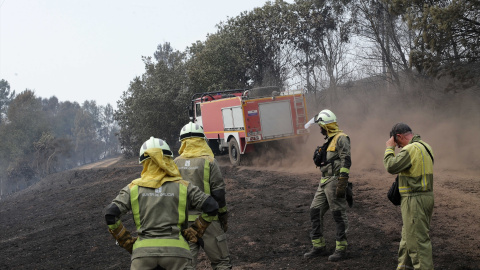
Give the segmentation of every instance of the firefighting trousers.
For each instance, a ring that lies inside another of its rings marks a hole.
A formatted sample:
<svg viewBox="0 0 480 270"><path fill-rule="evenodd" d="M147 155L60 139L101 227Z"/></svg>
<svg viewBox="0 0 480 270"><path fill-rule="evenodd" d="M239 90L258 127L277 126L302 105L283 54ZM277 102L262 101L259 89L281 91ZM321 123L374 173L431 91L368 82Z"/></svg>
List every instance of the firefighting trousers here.
<svg viewBox="0 0 480 270"><path fill-rule="evenodd" d="M166 256L158 257L151 256L153 257L138 257L132 260L131 265L131 270L157 269L162 269L166 270L169 269L190 270L194 269L191 264L192 260L187 258L181 257L174 257Z"/></svg>
<svg viewBox="0 0 480 270"><path fill-rule="evenodd" d="M402 237L400 243L398 254L398 264L397 269L410 269L433 270L432 247L429 235L431 217L433 213L434 201L433 192L426 192L424 193L415 193L404 195L402 194L401 209L403 225L402 230Z"/></svg>
<svg viewBox="0 0 480 270"><path fill-rule="evenodd" d="M336 250L345 250L347 246L347 239L346 234L348 230L348 221L346 213L347 203L345 198L336 198L336 189L339 178L334 176L322 183L320 183L310 207L310 215L312 227L310 234L311 241L314 247L320 247L325 246L325 241L323 237L323 229L324 215L330 208L336 225Z"/></svg>
<svg viewBox="0 0 480 270"><path fill-rule="evenodd" d="M204 250L206 255L210 261L213 270L232 269L227 243L226 235L221 226L219 220L214 220L208 227L204 234L202 238L204 242ZM191 251L193 258L192 264L195 269L197 262L197 257L200 247L197 243L189 243Z"/></svg>

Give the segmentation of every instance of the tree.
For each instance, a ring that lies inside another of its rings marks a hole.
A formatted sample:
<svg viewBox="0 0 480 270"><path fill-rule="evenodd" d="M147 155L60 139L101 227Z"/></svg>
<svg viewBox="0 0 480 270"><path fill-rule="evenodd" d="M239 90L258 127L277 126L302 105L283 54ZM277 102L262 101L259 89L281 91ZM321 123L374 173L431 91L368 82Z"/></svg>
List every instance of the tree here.
<svg viewBox="0 0 480 270"><path fill-rule="evenodd" d="M402 16L411 30L415 32L414 47L410 54L411 64L421 73L438 77L448 76L455 79L454 83L445 90L450 90L470 87L478 84L480 72L479 58L480 54L479 40L480 36L480 2L469 0L431 0L427 6L424 1L412 0L391 0L393 10Z"/></svg>
<svg viewBox="0 0 480 270"><path fill-rule="evenodd" d="M33 162L35 171L42 176L44 176L57 171L61 166L60 158L64 159L70 156L73 149L73 145L72 145L70 140L63 138L55 138L53 134L49 132L44 132L38 141L34 142L35 154L34 162Z"/></svg>
<svg viewBox="0 0 480 270"><path fill-rule="evenodd" d="M188 121L188 117L186 109L188 97L192 94L188 91L187 84L188 82L186 72L186 58L185 54L175 50L169 49L170 45L166 43L159 47L163 49L156 51L155 57L159 62L152 61L151 57L144 57L145 71L141 78L137 77L131 82L128 90L124 92L121 99L118 103L118 108L114 116L120 127L119 140L125 155L130 156L138 154L138 150L143 142L152 136L164 139L171 145L178 140L178 134L181 127Z"/></svg>
<svg viewBox="0 0 480 270"><path fill-rule="evenodd" d="M234 34L225 30L226 31L220 31L215 34L209 35L205 42L199 41L188 48L189 58L187 66L187 72L190 84L190 89L194 92L207 92L228 89L242 89L247 87L251 78L246 73L247 59L242 56L240 45Z"/></svg>
<svg viewBox="0 0 480 270"><path fill-rule="evenodd" d="M34 159L35 150L33 144L41 137L43 133L48 131L48 125L42 107L41 100L35 97L34 92L30 90L25 90L14 98L9 105L7 112L8 123L1 125L0 133L2 144L0 149L2 154L1 159L3 172L7 175L6 180L6 184L14 187L14 190L18 190L30 185L37 180L37 174L31 165Z"/></svg>
<svg viewBox="0 0 480 270"><path fill-rule="evenodd" d="M12 134L11 138L12 140L12 155L19 157L23 155L28 155L34 152L33 147L33 142L39 138L40 138L43 132L48 131L48 127L42 107L41 100L35 97L34 91L29 90L25 90L17 96L15 98L10 104L7 113L7 117L9 120L8 129Z"/></svg>
<svg viewBox="0 0 480 270"><path fill-rule="evenodd" d="M77 112L81 110L80 105L76 102L65 101L67 102L61 102L58 106L58 110L53 122L53 128L54 134L59 137L64 137L74 139L74 128L75 130L74 122Z"/></svg>
<svg viewBox="0 0 480 270"><path fill-rule="evenodd" d="M75 145L75 151L80 155L83 164L87 164L87 158L90 158L90 161L97 160L99 156L97 157L100 148L98 144L95 127L95 120L92 114L83 108L82 110L78 111L75 117L74 125Z"/></svg>
<svg viewBox="0 0 480 270"><path fill-rule="evenodd" d="M352 26L351 16L349 12L351 1L329 1L297 0L290 10L289 21L288 43L295 48L297 57L296 62L293 66L297 69L297 74L303 78L306 82L307 92L315 93L319 90L330 90L336 96L337 88L338 84L346 79L352 68L349 66L348 59L346 59L346 45L350 40L350 30Z"/></svg>
<svg viewBox="0 0 480 270"><path fill-rule="evenodd" d="M119 128L114 118L114 111L113 107L109 104L102 108L102 118L101 122L102 124L101 128L99 132L101 140L103 141L105 146L103 156L105 157L113 155L118 154L118 147L119 145L118 140L115 134L119 132Z"/></svg>
<svg viewBox="0 0 480 270"><path fill-rule="evenodd" d="M262 7L249 12L244 12L237 16L217 25L218 31L214 34L208 36L205 42L199 41L188 48L189 57L188 66L188 72L191 88L195 92L203 92L228 89L242 89L257 86L266 86L273 85L282 87L288 78L288 71L287 66L290 54L285 52L286 25L284 21L284 14L288 8L289 4L283 1L278 1L274 3L268 2Z"/></svg>
<svg viewBox="0 0 480 270"><path fill-rule="evenodd" d="M0 81L0 125L3 121L3 119L6 113L9 103L14 99L15 95L15 91L10 92L10 87L9 82L3 79L1 80Z"/></svg>
<svg viewBox="0 0 480 270"><path fill-rule="evenodd" d="M363 47L363 54L359 55L363 60L365 64L372 68L368 75L373 76L377 76L381 73L382 79L393 85L397 91L402 92L404 88L403 77L406 77L408 82L412 82L414 79L411 67L408 59L408 55L412 46L412 41L414 33L408 29L407 25L403 22L400 16L391 8L391 4L387 1L377 0L379 1L359 0L355 2L353 13L356 23L355 31L365 45Z"/></svg>
<svg viewBox="0 0 480 270"><path fill-rule="evenodd" d="M90 101L85 101L82 105L82 109L90 114L92 117L95 130L98 131L101 129L102 108L101 106L97 106L96 101L92 100Z"/></svg>
<svg viewBox="0 0 480 270"><path fill-rule="evenodd" d="M267 86L272 85L282 87L287 77L286 62L287 57L283 54L287 35L286 15L290 5L283 1L276 1L275 3L267 2L262 8L256 8L252 11L243 13L224 24L220 24L219 29L233 34L241 49L241 56L245 61L245 73L252 81L255 86Z"/></svg>

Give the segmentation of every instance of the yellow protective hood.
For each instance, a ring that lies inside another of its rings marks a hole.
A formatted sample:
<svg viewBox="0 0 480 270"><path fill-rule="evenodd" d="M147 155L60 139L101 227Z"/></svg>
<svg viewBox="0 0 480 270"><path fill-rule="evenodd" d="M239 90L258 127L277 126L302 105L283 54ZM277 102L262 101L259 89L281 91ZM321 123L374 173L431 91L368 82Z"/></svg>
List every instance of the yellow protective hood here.
<svg viewBox="0 0 480 270"><path fill-rule="evenodd" d="M342 132L342 130L339 130L338 126L339 125L335 122L327 124L322 126L327 132L327 137L329 138L335 135L340 132Z"/></svg>
<svg viewBox="0 0 480 270"><path fill-rule="evenodd" d="M143 161L143 170L141 174L141 178L136 179L132 181L130 185L136 185L144 187L153 188L158 188L163 185L163 183L170 181L174 181L181 180L182 178L178 169L172 158L163 155L162 149L159 148L147 149L144 154L150 156L150 158Z"/></svg>
<svg viewBox="0 0 480 270"><path fill-rule="evenodd" d="M193 158L203 156L209 156L214 157L214 155L211 149L208 145L205 139L197 137L191 137L193 138L188 138L183 140L180 147L179 152L180 156L186 158Z"/></svg>

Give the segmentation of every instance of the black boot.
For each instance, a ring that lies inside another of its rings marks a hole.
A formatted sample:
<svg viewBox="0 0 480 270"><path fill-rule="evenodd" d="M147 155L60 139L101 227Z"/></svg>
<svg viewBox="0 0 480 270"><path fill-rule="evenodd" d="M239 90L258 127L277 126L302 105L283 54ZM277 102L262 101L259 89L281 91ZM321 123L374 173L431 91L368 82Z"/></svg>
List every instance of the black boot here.
<svg viewBox="0 0 480 270"><path fill-rule="evenodd" d="M312 249L308 252L304 254L304 258L310 258L327 255L327 251L325 246L321 247L312 247Z"/></svg>
<svg viewBox="0 0 480 270"><path fill-rule="evenodd" d="M345 259L346 257L346 250L335 250L335 252L331 255L328 258L329 261L333 261L334 262Z"/></svg>

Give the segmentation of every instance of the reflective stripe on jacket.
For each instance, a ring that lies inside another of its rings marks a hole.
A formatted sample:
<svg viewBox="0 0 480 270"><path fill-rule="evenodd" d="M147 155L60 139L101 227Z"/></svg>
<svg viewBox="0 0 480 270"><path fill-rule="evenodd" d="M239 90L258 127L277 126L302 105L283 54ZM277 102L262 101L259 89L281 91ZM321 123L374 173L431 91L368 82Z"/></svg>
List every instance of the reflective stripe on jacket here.
<svg viewBox="0 0 480 270"><path fill-rule="evenodd" d="M333 161L332 163L321 167L320 169L322 173L322 181L326 182L330 176L339 176L340 172L348 173L351 166L350 140L347 134L340 132L335 135L329 145L328 145L326 157L327 162Z"/></svg>
<svg viewBox="0 0 480 270"><path fill-rule="evenodd" d="M192 258L188 244L180 232L187 227L187 211L188 207L196 208L200 209L205 201L209 196L205 194L196 186L190 185L188 181L180 180L179 181L167 182L158 188L149 188L131 184L122 189L118 196L113 201L119 208L122 216L131 210L132 212L138 236L133 248L132 259L139 257L156 256L171 256Z"/></svg>
<svg viewBox="0 0 480 270"><path fill-rule="evenodd" d="M388 172L392 174L399 174L399 190L402 195L406 195L410 193L423 192L429 192L433 191L433 164L432 159L426 148L426 146L433 156L433 152L430 146L426 143L422 141L420 135L414 135L411 141L395 156L395 152L394 147L387 148L385 151L384 160L384 165Z"/></svg>
<svg viewBox="0 0 480 270"><path fill-rule="evenodd" d="M197 186L204 192L212 196L219 204L219 212L223 212L226 211L225 197L224 196L225 184L218 164L216 160L209 156L202 156L194 158L185 158L180 156L175 159L175 162L182 176L182 178L196 186ZM188 208L189 214L188 220L193 221L202 213L200 211ZM201 215L207 220L218 220L218 215L212 218L205 214ZM223 196L219 199L215 191L220 191L221 189Z"/></svg>
<svg viewBox="0 0 480 270"><path fill-rule="evenodd" d="M164 185L156 189L154 193L142 193L141 196L152 196L159 197L160 202L158 203L161 207L166 204L177 204L177 209L176 213L178 217L176 227L177 225L178 230L171 229L171 236L175 238L162 238L144 239L140 236L134 244L133 250L143 247L177 247L189 250L189 246L181 234L182 226L185 222L186 215L187 193L187 186L180 184L174 186L176 189L178 186L178 192L167 192L174 190L170 190L172 185ZM132 212L138 233L144 231L140 217L140 206L138 198L139 196L139 186L135 185L130 188L130 197L132 209ZM161 200L166 197L171 197L176 194L178 194L178 202L176 199L164 202ZM164 219L168 218L173 220L174 217L165 215ZM146 209L146 212L154 212ZM145 217L144 220L145 220L149 217ZM148 188L149 191L153 190ZM146 187L141 189L147 189ZM144 214L148 215L148 213Z"/></svg>

